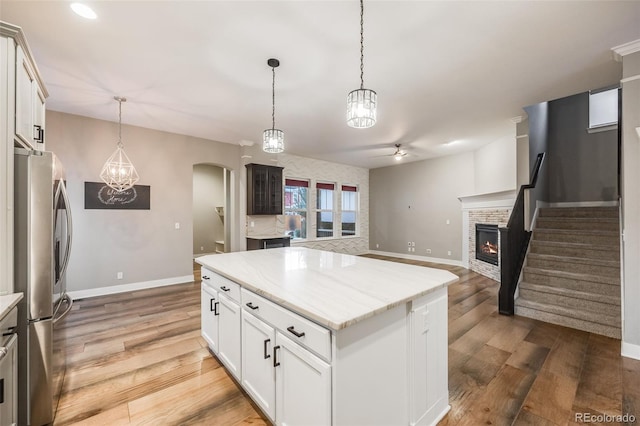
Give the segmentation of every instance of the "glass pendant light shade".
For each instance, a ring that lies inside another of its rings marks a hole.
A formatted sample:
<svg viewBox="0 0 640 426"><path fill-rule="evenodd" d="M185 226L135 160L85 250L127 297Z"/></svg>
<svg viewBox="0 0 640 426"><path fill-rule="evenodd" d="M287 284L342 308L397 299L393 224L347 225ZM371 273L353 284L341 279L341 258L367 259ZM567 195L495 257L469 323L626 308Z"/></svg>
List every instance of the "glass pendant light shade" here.
<svg viewBox="0 0 640 426"><path fill-rule="evenodd" d="M122 102L126 102L126 98L118 97L113 98L119 102L119 137L117 147L115 151L107 160L103 166L100 176L106 185L118 192L122 192L131 188L139 180L139 176L134 166L125 152L121 136L121 107Z"/></svg>
<svg viewBox="0 0 640 426"><path fill-rule="evenodd" d="M268 129L263 132L263 151L270 153L280 153L284 151L284 131L277 129Z"/></svg>
<svg viewBox="0 0 640 426"><path fill-rule="evenodd" d="M350 92L347 101L347 123L350 127L357 128L365 128L372 127L376 122L377 95L375 91L368 89L358 89Z"/></svg>

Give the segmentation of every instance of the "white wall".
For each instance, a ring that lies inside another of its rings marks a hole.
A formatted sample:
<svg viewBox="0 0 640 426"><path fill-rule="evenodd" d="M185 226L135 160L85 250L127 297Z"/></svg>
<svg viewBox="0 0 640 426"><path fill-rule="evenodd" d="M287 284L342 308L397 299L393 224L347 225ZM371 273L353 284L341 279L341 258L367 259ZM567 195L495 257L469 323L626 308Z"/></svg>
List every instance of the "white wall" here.
<svg viewBox="0 0 640 426"><path fill-rule="evenodd" d="M224 241L224 225L223 218L217 214L216 207L225 207L224 174L224 169L219 167L206 164L198 164L193 166L193 255L209 253L214 253L216 249L216 240Z"/></svg>
<svg viewBox="0 0 640 426"><path fill-rule="evenodd" d="M514 189L516 182L517 165L516 156L516 141L515 137L506 137L486 145L474 151L474 179L475 193L478 194L497 192Z"/></svg>
<svg viewBox="0 0 640 426"><path fill-rule="evenodd" d="M240 168L240 148L234 145L131 126L123 125L122 136L126 151L140 175L139 184L151 186L151 210L84 210L84 181L100 182L99 174L104 162L116 148L118 123L110 122L47 110L47 149L58 154L66 169L74 223L74 238L67 278L68 290L73 291L110 287L134 283L157 283L182 282L191 279L193 267L192 253L193 165L204 162L236 171ZM231 237L237 249L240 231L236 229ZM116 280L116 272L123 272L124 279ZM235 213L240 209L237 201L231 207ZM232 191L240 192L237 178ZM180 223L180 229L175 229L175 223Z"/></svg>
<svg viewBox="0 0 640 426"><path fill-rule="evenodd" d="M623 57L622 105L622 122L623 126L622 137L622 194L623 266L623 287L622 302L623 320L622 353L640 360L640 310L637 305L640 300L640 236L640 138L635 129L640 126L640 51ZM636 42L640 46L640 40Z"/></svg>

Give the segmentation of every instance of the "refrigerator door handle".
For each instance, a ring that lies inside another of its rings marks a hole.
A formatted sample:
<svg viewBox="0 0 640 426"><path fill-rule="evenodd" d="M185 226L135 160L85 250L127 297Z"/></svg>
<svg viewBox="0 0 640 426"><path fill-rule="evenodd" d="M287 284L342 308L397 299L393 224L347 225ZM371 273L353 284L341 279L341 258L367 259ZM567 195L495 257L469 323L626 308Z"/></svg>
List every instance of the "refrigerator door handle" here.
<svg viewBox="0 0 640 426"><path fill-rule="evenodd" d="M62 195L66 213L66 228L67 232L66 239L66 247L60 272L56 285L62 281L68 265L73 237L72 220L69 200L65 184L63 180L60 180L56 194L54 205L58 205L59 198L58 194ZM61 292L65 293L66 289Z"/></svg>
<svg viewBox="0 0 640 426"><path fill-rule="evenodd" d="M54 325L56 324L67 316L70 312L72 308L73 304L73 299L72 299L67 295L69 294L64 294L63 299L64 301L65 299L68 304L67 308L60 316L54 317L53 321L52 321Z"/></svg>

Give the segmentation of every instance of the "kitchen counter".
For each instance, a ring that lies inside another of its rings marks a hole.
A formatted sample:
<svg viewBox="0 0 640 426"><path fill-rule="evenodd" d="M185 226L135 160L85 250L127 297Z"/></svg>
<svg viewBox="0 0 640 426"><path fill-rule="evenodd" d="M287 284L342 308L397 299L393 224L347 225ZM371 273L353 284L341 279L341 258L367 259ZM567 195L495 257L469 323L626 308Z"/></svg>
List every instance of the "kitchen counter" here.
<svg viewBox="0 0 640 426"><path fill-rule="evenodd" d="M0 321L16 306L23 297L23 293L19 292L21 293L16 293L5 295L0 296Z"/></svg>
<svg viewBox="0 0 640 426"><path fill-rule="evenodd" d="M272 301L333 330L341 329L447 286L457 281L458 277L447 271L350 255L297 247L289 247L266 250L228 253L222 255L210 255L197 258L196 262L211 270Z"/></svg>
<svg viewBox="0 0 640 426"><path fill-rule="evenodd" d="M292 238L288 235L278 234L263 234L261 235L254 235L246 236L247 239L253 239L262 240L269 239L288 238Z"/></svg>

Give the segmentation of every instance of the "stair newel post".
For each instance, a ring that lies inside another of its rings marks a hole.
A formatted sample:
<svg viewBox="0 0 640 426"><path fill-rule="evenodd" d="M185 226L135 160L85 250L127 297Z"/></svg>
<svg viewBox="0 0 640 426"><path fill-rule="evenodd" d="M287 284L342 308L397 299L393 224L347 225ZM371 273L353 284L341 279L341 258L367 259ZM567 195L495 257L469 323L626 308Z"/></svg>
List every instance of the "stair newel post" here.
<svg viewBox="0 0 640 426"><path fill-rule="evenodd" d="M512 266L511 253L509 241L509 227L499 227L500 237L500 269L501 285L499 291L499 313L503 315L514 315L514 299L511 292L512 283L510 282L513 275L512 270Z"/></svg>

